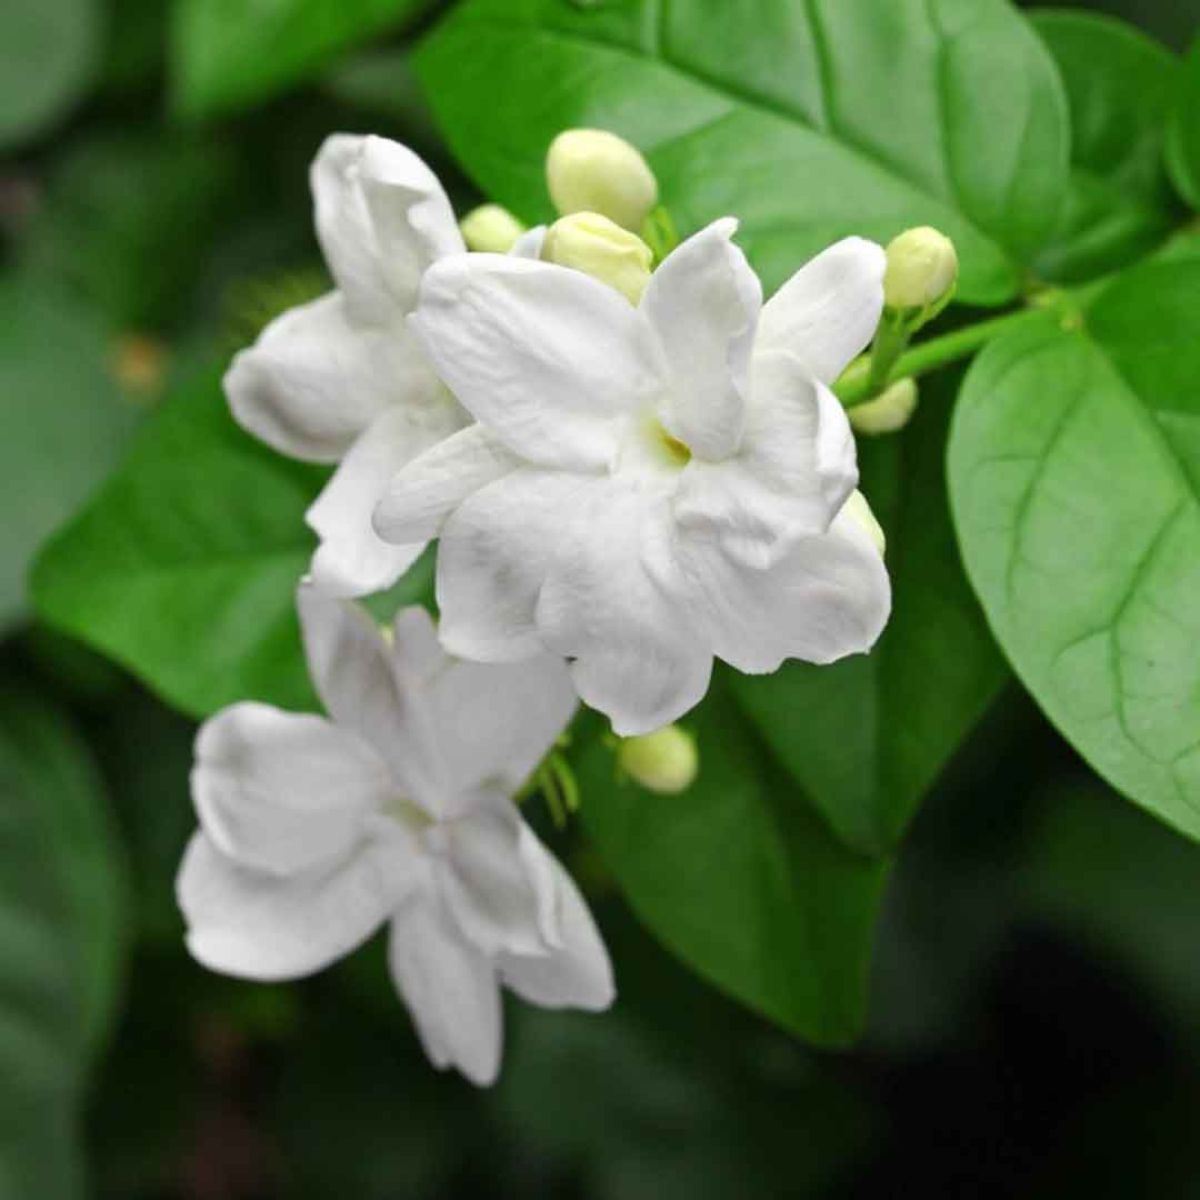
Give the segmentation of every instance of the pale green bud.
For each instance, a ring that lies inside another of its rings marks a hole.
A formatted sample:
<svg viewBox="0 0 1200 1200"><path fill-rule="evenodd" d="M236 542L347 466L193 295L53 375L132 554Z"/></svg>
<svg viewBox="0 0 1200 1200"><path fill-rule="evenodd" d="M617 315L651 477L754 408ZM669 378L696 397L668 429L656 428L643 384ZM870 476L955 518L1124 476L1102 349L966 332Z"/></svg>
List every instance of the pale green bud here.
<svg viewBox="0 0 1200 1200"><path fill-rule="evenodd" d="M622 739L618 753L618 762L623 771L639 785L653 792L664 794L680 793L690 786L698 774L699 758L695 738L677 725L671 724L651 734Z"/></svg>
<svg viewBox="0 0 1200 1200"><path fill-rule="evenodd" d="M526 226L504 207L494 204L484 204L472 210L460 222L460 230L468 249L472 251L505 254L509 252L516 241L526 230Z"/></svg>
<svg viewBox="0 0 1200 1200"><path fill-rule="evenodd" d="M542 249L543 260L581 271L613 287L636 306L651 276L652 251L640 238L597 212L581 212L560 218L546 232Z"/></svg>
<svg viewBox="0 0 1200 1200"><path fill-rule="evenodd" d="M550 145L546 160L546 176L549 193L557 211L562 215L584 212L600 213L630 231L639 232L658 199L657 181L646 161L635 147L613 133L592 129L572 129L559 134Z"/></svg>
<svg viewBox="0 0 1200 1200"><path fill-rule="evenodd" d="M886 248L887 263L884 280L885 306L895 309L926 309L941 306L948 300L956 284L958 275L958 257L952 241L932 227L918 227L899 234Z"/></svg>
<svg viewBox="0 0 1200 1200"><path fill-rule="evenodd" d="M885 553L886 541L884 532L862 492L856 489L851 494L841 511L856 522L871 538L881 556Z"/></svg>
<svg viewBox="0 0 1200 1200"><path fill-rule="evenodd" d="M905 378L889 386L875 399L848 407L847 414L851 425L857 433L870 436L896 432L900 430L907 424L915 410L918 400L918 391L916 383L912 378Z"/></svg>

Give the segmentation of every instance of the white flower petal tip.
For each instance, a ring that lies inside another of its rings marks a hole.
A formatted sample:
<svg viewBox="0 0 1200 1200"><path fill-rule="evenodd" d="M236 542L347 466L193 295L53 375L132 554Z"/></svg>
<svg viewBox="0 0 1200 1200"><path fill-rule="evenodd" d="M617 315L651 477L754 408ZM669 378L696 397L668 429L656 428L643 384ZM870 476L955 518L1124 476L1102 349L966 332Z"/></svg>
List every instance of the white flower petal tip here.
<svg viewBox="0 0 1200 1200"><path fill-rule="evenodd" d="M577 706L566 665L550 654L504 668L457 662L442 652L432 620L419 608L400 611L389 637L357 604L332 596L309 577L298 586L297 601L311 673L330 717L286 713L262 704L238 704L209 719L198 733L192 791L200 826L183 859L176 887L192 956L211 969L254 980L285 980L320 971L388 924L391 972L431 1060L486 1086L498 1073L502 1043L500 985L508 985L531 1002L595 1009L611 996L611 968L595 925L562 867L541 847L509 798L554 744Z"/></svg>

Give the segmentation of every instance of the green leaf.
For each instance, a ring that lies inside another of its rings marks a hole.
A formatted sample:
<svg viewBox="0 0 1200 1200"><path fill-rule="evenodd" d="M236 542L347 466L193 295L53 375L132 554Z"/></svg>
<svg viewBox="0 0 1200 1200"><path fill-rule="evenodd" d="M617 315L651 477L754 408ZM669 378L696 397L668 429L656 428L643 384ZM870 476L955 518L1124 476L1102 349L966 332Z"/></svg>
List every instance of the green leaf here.
<svg viewBox="0 0 1200 1200"><path fill-rule="evenodd" d="M1033 14L1034 26L1059 64L1070 107L1072 135L1072 167L1067 199L1057 236L1036 260L1037 270L1048 278L1070 282L1102 274L1134 262L1164 238L1173 223L1173 197L1162 161L1165 127L1179 70L1176 58L1161 45L1123 22L1087 12L1050 10Z"/></svg>
<svg viewBox="0 0 1200 1200"><path fill-rule="evenodd" d="M300 650L294 606L294 589L308 562L313 543L303 517L325 474L320 470L284 459L256 443L233 423L220 390L218 372L208 370L174 395L142 432L123 467L81 515L45 548L35 567L32 592L42 617L119 660L172 704L199 717L237 700L253 698L294 708L312 707L312 696Z"/></svg>
<svg viewBox="0 0 1200 1200"><path fill-rule="evenodd" d="M122 398L110 371L111 344L107 331L89 310L36 283L10 280L0 285L0 391L7 407L5 433L0 449L0 506L7 515L0 538L0 628L11 623L25 611L25 574L38 545L72 514L117 461L138 415Z"/></svg>
<svg viewBox="0 0 1200 1200"><path fill-rule="evenodd" d="M0 149L7 149L39 135L64 116L89 85L98 66L103 23L99 0L6 0L0 8Z"/></svg>
<svg viewBox="0 0 1200 1200"><path fill-rule="evenodd" d="M1177 91L1167 142L1167 161L1172 180L1180 193L1194 209L1200 210L1200 37L1193 45L1186 59Z"/></svg>
<svg viewBox="0 0 1200 1200"><path fill-rule="evenodd" d="M36 698L7 688L0 691L0 977L0 1074L4 1081L4 1101L0 1108L0 1195L18 1200L52 1197L70 1200L83 1194L82 1158L78 1125L81 1096L89 1066L106 1033L119 981L123 896L119 864L99 779L87 750L62 716Z"/></svg>
<svg viewBox="0 0 1200 1200"><path fill-rule="evenodd" d="M454 152L490 197L533 220L548 216L542 158L551 138L565 126L602 126L623 134L646 152L679 228L689 231L728 213L741 218L743 242L771 291L808 257L842 235L857 233L885 240L909 226L931 223L955 239L962 262L959 299L979 304L999 304L1017 292L1023 264L1054 229L1067 172L1068 132L1065 99L1051 58L1024 20L1004 0L819 0L783 5L717 5L701 0L633 0L620 4L569 4L556 0L467 0L418 50L416 69Z"/></svg>
<svg viewBox="0 0 1200 1200"><path fill-rule="evenodd" d="M179 113L190 118L208 117L254 104L292 85L314 77L339 52L402 24L429 6L430 0L173 0L171 40L173 104Z"/></svg>
<svg viewBox="0 0 1200 1200"><path fill-rule="evenodd" d="M613 785L613 757L600 741L593 742L580 763L584 825L638 915L667 947L717 986L792 1031L821 1044L845 1044L857 1034L863 1021L872 932L886 872L885 863L860 857L842 846L808 805L728 697L718 677L694 720L702 760L697 782L681 796L654 795L630 784Z"/></svg>
<svg viewBox="0 0 1200 1200"><path fill-rule="evenodd" d="M1004 651L1047 715L1097 771L1134 800L1192 837L1200 837L1200 455L1200 345L1195 337L1200 260L1152 262L1121 277L1102 292L1086 315L1087 330L1065 331L1051 318L1023 326L989 346L967 375L952 431L949 454L952 508L969 575Z"/></svg>
<svg viewBox="0 0 1200 1200"><path fill-rule="evenodd" d="M214 240L231 208L230 193L237 169L229 146L210 139L178 137L168 141L157 137L108 134L79 143L62 156L50 178L45 199L20 247L25 270L61 283L120 327L161 327L179 316L212 252Z"/></svg>
<svg viewBox="0 0 1200 1200"><path fill-rule="evenodd" d="M1005 668L962 571L945 495L943 465L951 396L959 377L956 373L925 386L917 413L902 435L859 439L862 485L888 538L887 561L893 581L894 610L886 631L870 655L855 656L826 667L792 661L770 676L734 676L733 691L780 759L840 838L862 853L880 854L893 846L949 757L978 720L1006 676Z"/></svg>

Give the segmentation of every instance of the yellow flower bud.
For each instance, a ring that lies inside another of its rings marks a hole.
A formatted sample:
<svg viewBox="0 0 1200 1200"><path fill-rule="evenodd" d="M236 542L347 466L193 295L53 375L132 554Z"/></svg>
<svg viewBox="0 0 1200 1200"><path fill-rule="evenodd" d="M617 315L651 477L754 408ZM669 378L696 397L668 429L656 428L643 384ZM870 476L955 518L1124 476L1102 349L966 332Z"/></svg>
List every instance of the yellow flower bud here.
<svg viewBox="0 0 1200 1200"><path fill-rule="evenodd" d="M472 210L460 222L460 229L468 249L473 251L506 254L521 235L526 231L526 227L508 210L497 204L484 204Z"/></svg>
<svg viewBox="0 0 1200 1200"><path fill-rule="evenodd" d="M613 133L592 129L572 129L559 134L551 144L546 158L546 175L549 194L561 216L584 211L600 213L628 230L639 232L658 199L658 187L653 172L636 148Z"/></svg>
<svg viewBox="0 0 1200 1200"><path fill-rule="evenodd" d="M841 511L855 521L871 538L881 556L885 553L886 539L882 528L863 493L856 489L847 500Z"/></svg>
<svg viewBox="0 0 1200 1200"><path fill-rule="evenodd" d="M699 762L697 747L693 736L673 723L651 734L622 739L618 753L618 764L637 783L648 790L662 794L677 794L689 787L698 774Z"/></svg>
<svg viewBox="0 0 1200 1200"><path fill-rule="evenodd" d="M583 212L562 217L547 230L542 249L543 260L578 270L612 286L636 306L651 277L652 251L640 238L598 213Z"/></svg>
<svg viewBox="0 0 1200 1200"><path fill-rule="evenodd" d="M857 433L870 436L899 431L907 424L916 408L918 400L918 391L916 383L912 378L905 378L889 386L875 399L849 407L847 413L851 426Z"/></svg>
<svg viewBox="0 0 1200 1200"><path fill-rule="evenodd" d="M951 240L933 228L920 226L902 233L888 245L884 287L885 304L892 309L924 309L940 305L948 300L956 284L958 275L958 260L955 248Z"/></svg>

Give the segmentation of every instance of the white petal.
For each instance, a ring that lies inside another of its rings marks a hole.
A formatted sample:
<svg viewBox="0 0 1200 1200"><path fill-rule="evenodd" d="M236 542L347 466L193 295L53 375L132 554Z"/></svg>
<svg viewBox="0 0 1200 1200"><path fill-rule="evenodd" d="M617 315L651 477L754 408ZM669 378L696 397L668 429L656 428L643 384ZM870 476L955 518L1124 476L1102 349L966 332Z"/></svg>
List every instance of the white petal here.
<svg viewBox="0 0 1200 1200"><path fill-rule="evenodd" d="M679 245L654 272L640 305L658 334L672 372L671 390L661 414L666 429L701 458L717 461L732 453L741 438L748 385L749 359L762 300L760 284L741 251L731 240L738 225L732 217L717 221Z"/></svg>
<svg viewBox="0 0 1200 1200"><path fill-rule="evenodd" d="M461 423L461 411L452 402L429 411L418 411L405 407L391 407L380 414L351 448L305 518L322 542L313 559L311 574L315 582L325 590L338 596L363 596L386 589L396 582L420 555L428 539L416 539L397 545L381 540L372 523L375 507L394 475L412 459L453 432Z"/></svg>
<svg viewBox="0 0 1200 1200"><path fill-rule="evenodd" d="M508 252L511 256L536 260L540 258L547 228L545 225L538 225L527 230L519 236Z"/></svg>
<svg viewBox="0 0 1200 1200"><path fill-rule="evenodd" d="M204 833L197 833L189 844L177 880L177 897L188 927L187 946L194 957L210 969L248 979L273 980L296 978L321 970L365 941L391 912L413 879L405 873L403 861L382 871L373 852L360 853L329 869L314 869L284 878L242 867L220 853Z"/></svg>
<svg viewBox="0 0 1200 1200"><path fill-rule="evenodd" d="M543 654L517 663L505 664L477 663L452 660L430 685L428 697L432 707L432 721L441 738L454 792L465 792L492 781L511 794L519 789L553 746L570 721L578 704L567 667L558 656Z"/></svg>
<svg viewBox="0 0 1200 1200"><path fill-rule="evenodd" d="M202 725L196 740L196 761L191 776L192 796L203 828L220 852L243 865L283 875L344 857L364 836L363 817L386 801L391 783L384 762L362 740L318 716L286 713L266 705L246 701L221 711Z"/></svg>
<svg viewBox="0 0 1200 1200"><path fill-rule="evenodd" d="M446 649L461 658L489 662L522 660L544 651L534 619L537 600L553 551L569 527L578 496L599 482L591 477L522 468L472 494L445 523L439 544L437 570L437 602L441 614L440 637Z"/></svg>
<svg viewBox="0 0 1200 1200"><path fill-rule="evenodd" d="M503 951L526 954L544 953L548 948L542 931L538 892L520 847L523 825L514 805L496 794L493 803L462 818L439 826L433 833L444 857L437 882L448 909L466 940L490 956Z"/></svg>
<svg viewBox="0 0 1200 1200"><path fill-rule="evenodd" d="M449 202L435 176L417 155L403 146L382 138L337 134L326 139L312 165L310 174L318 236L330 269L358 322L385 323L414 309L421 274L436 257L465 250Z"/></svg>
<svg viewBox="0 0 1200 1200"><path fill-rule="evenodd" d="M616 450L616 415L649 403L663 387L662 355L644 317L613 289L575 270L512 256L473 254L443 259L428 271L422 283L419 309L410 321L440 374L464 406L516 454L539 464L586 469L603 468Z"/></svg>
<svg viewBox="0 0 1200 1200"><path fill-rule="evenodd" d="M754 356L753 394L741 447L735 456L719 464L693 460L685 470L674 508L676 519L684 530L718 539L725 550L754 567L767 567L799 537L825 531L855 486L858 478L854 438L843 407L826 386L815 381L796 357L779 351Z"/></svg>
<svg viewBox="0 0 1200 1200"><path fill-rule="evenodd" d="M502 1013L499 988L493 966L486 956L463 940L439 904L416 902L404 906L393 919L389 937L389 962L393 981L409 1010L426 1054L437 1068L455 1067L479 1087L493 1083L498 1073L502 1046Z"/></svg>
<svg viewBox="0 0 1200 1200"><path fill-rule="evenodd" d="M385 760L406 798L426 807L445 790L444 771L435 734L417 690L403 685L392 665L391 651L380 630L361 605L335 598L306 582L298 588L297 601L310 676L327 711L337 724L358 734Z"/></svg>
<svg viewBox="0 0 1200 1200"><path fill-rule="evenodd" d="M763 307L754 352L776 349L793 352L820 381L831 385L847 366L873 339L883 308L883 277L886 261L883 249L875 243L853 236L832 245L795 273Z"/></svg>
<svg viewBox="0 0 1200 1200"><path fill-rule="evenodd" d="M608 480L587 490L584 510L575 516L572 531L558 549L542 589L536 612L537 629L547 647L573 660L571 674L581 700L609 717L616 732L622 736L649 732L673 721L696 704L707 690L713 660L699 632L689 619L681 596L672 591L675 570L668 546L669 519L665 501L647 499L633 488Z"/></svg>
<svg viewBox="0 0 1200 1200"><path fill-rule="evenodd" d="M800 539L778 563L765 570L751 569L726 554L711 540L680 538L679 548L683 565L696 586L696 596L705 611L715 654L746 673L772 673L789 657L822 664L870 649L882 631L890 610L890 583L881 558L868 533L847 513L837 517L827 533Z"/></svg>
<svg viewBox="0 0 1200 1200"><path fill-rule="evenodd" d="M406 680L414 687L427 687L452 661L442 649L432 617L425 609L419 606L412 606L397 611L392 626L392 659L394 668L403 685Z"/></svg>
<svg viewBox="0 0 1200 1200"><path fill-rule="evenodd" d="M445 439L416 458L390 480L375 510L374 526L379 536L392 543L423 542L437 536L446 517L473 492L500 478L521 463L482 424L473 424Z"/></svg>
<svg viewBox="0 0 1200 1200"><path fill-rule="evenodd" d="M536 875L542 895L551 913L556 939L550 953L532 956L501 953L496 961L502 981L526 1001L548 1008L570 1007L598 1011L607 1008L615 997L612 967L606 948L585 901L566 870L526 827L522 847Z"/></svg>
<svg viewBox="0 0 1200 1200"><path fill-rule="evenodd" d="M254 345L238 354L224 378L224 389L234 416L244 428L283 454L316 462L336 462L370 423L389 405L423 406L433 401L442 390L425 357L401 321L380 328L352 324L341 293L334 292L284 313L265 328Z"/></svg>

